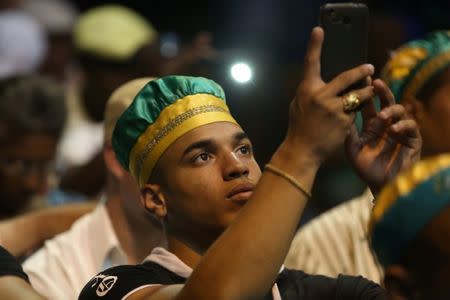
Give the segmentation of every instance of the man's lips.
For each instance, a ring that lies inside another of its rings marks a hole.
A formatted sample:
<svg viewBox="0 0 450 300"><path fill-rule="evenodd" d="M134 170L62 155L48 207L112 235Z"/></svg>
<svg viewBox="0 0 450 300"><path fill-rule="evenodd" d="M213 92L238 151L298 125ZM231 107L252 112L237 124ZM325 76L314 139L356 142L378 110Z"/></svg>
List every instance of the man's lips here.
<svg viewBox="0 0 450 300"><path fill-rule="evenodd" d="M248 199L251 195L254 189L255 185L250 183L245 183L247 184L242 184L238 185L231 190L227 195L227 199L235 201L239 201L248 200Z"/></svg>

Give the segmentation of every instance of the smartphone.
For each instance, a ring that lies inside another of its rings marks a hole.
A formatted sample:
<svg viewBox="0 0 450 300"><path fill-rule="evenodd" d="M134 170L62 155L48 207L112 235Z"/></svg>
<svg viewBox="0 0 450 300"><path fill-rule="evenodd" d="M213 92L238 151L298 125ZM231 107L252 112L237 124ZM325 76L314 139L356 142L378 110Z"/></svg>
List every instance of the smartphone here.
<svg viewBox="0 0 450 300"><path fill-rule="evenodd" d="M367 63L369 12L368 8L365 4L348 2L344 3L328 3L321 6L320 9L319 23L325 33L321 56L321 74L324 81L328 82L341 73L362 64ZM365 81L361 81L347 90L357 89L365 86Z"/></svg>

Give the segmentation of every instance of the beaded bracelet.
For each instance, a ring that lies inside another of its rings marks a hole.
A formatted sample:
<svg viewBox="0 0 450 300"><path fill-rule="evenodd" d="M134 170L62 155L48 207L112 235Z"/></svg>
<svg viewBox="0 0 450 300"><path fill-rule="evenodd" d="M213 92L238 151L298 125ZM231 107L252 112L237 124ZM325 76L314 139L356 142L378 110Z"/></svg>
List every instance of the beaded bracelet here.
<svg viewBox="0 0 450 300"><path fill-rule="evenodd" d="M273 173L287 180L288 181L309 198L313 197L312 196L311 193L306 190L294 177L278 168L270 164L266 164L264 169Z"/></svg>

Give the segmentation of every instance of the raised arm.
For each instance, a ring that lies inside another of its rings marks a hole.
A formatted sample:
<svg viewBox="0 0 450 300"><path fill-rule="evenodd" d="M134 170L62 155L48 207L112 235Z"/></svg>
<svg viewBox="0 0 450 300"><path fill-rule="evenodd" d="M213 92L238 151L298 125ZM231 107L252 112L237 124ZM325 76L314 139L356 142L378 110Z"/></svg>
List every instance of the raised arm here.
<svg viewBox="0 0 450 300"><path fill-rule="evenodd" d="M320 55L324 32L319 28L314 28L305 61L305 76L299 86L296 96L290 105L289 126L285 139L274 154L270 162L271 167L266 169L250 200L233 223L206 253L184 286L173 286L138 292L127 299L260 299L271 289L288 249L299 219L306 203L318 168L322 162L338 145L342 144L355 117L354 112L344 112L342 100L338 95L352 84L373 74L373 66L363 65L343 73L328 83L323 82L320 75ZM373 87L368 87L355 91L362 103L373 96Z"/></svg>

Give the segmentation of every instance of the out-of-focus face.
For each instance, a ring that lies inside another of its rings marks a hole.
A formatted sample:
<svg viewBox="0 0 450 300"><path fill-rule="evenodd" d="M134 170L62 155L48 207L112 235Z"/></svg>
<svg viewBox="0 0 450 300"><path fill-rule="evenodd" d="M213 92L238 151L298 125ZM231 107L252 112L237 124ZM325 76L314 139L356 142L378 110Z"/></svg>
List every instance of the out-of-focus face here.
<svg viewBox="0 0 450 300"><path fill-rule="evenodd" d="M199 238L203 234L217 237L233 220L251 195L253 190L261 175L261 171L254 158L251 142L241 128L233 123L223 122L218 122L199 127L182 136L167 149L160 159L157 167L161 172L164 179L163 190L168 211L166 219L169 232L177 237Z"/></svg>
<svg viewBox="0 0 450 300"><path fill-rule="evenodd" d="M425 157L450 151L450 68L441 75L445 77L441 79L445 82L439 86L436 90L431 93L431 97L428 99L421 100L427 103L421 105L415 116L422 134L423 142L423 150L422 152Z"/></svg>
<svg viewBox="0 0 450 300"><path fill-rule="evenodd" d="M30 202L34 196L45 194L48 188L48 177L54 157L55 157L57 145L57 138L51 135L35 134L23 135L25 136L9 137L0 145L0 216L12 216L22 211Z"/></svg>
<svg viewBox="0 0 450 300"><path fill-rule="evenodd" d="M134 78L128 72L119 72L115 70L111 70L98 68L93 68L90 70L86 70L85 75L82 95L85 107L89 117L98 122L103 120L103 116L107 101L112 92L121 85Z"/></svg>

